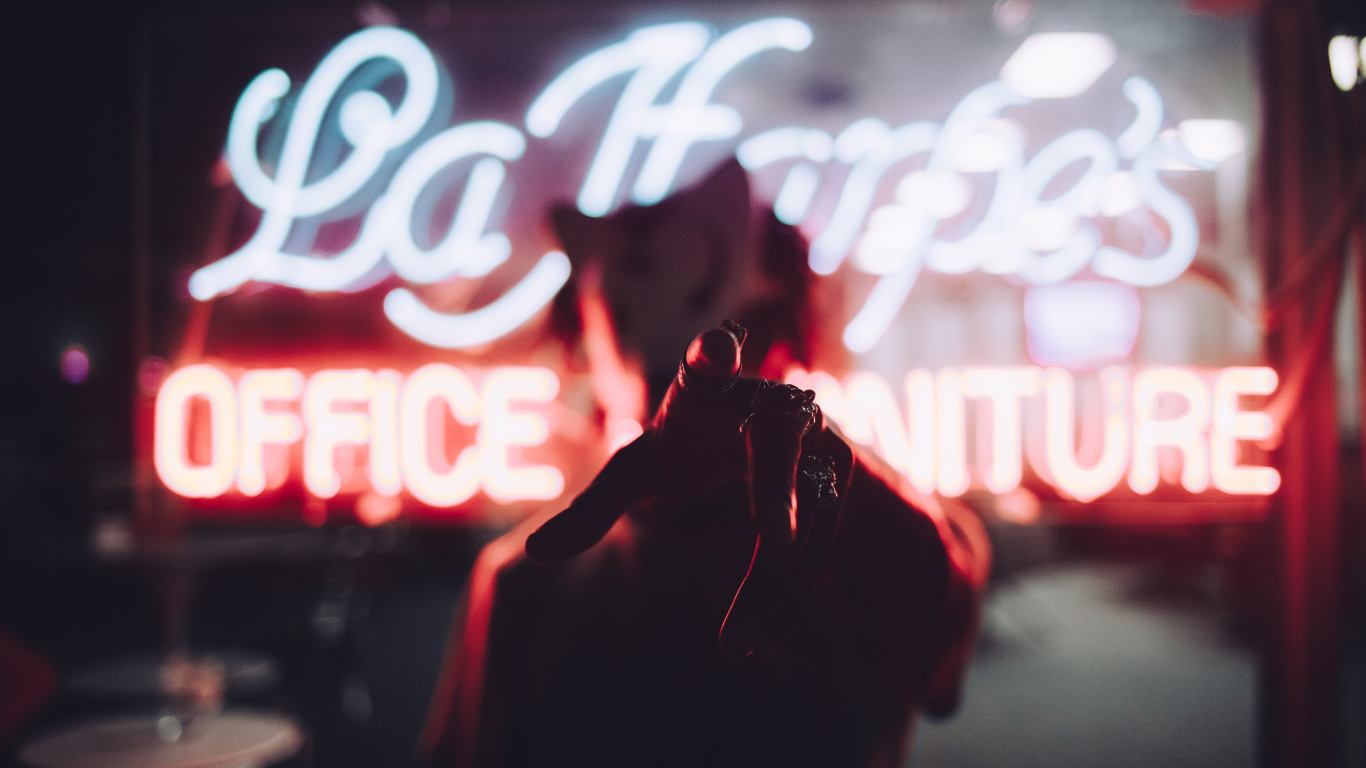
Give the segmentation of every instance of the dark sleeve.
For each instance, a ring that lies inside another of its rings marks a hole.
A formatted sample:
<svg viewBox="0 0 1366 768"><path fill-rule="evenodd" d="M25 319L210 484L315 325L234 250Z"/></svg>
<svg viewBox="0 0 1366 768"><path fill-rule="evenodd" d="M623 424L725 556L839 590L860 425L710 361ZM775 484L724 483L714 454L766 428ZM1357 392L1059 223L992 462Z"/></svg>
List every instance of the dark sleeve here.
<svg viewBox="0 0 1366 768"><path fill-rule="evenodd" d="M832 573L843 596L862 625L871 651L888 672L889 694L905 708L922 708L935 716L949 713L956 707L979 620L982 595L990 566L990 547L974 514L957 502L918 495L900 474L862 449L855 447L855 462L832 557Z"/></svg>
<svg viewBox="0 0 1366 768"><path fill-rule="evenodd" d="M528 644L535 634L532 630L548 595L545 582L549 570L531 563L524 554L525 540L532 527L522 526L483 548L467 581L449 637L448 645L418 750L432 765L463 768L507 765L510 757L501 753L514 726L519 706L515 698L524 689Z"/></svg>

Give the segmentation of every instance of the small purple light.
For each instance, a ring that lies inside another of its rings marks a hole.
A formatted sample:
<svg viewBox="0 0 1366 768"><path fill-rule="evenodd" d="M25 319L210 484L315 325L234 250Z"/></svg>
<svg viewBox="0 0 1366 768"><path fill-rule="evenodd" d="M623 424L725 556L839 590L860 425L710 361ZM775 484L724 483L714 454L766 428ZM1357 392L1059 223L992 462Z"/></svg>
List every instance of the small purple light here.
<svg viewBox="0 0 1366 768"><path fill-rule="evenodd" d="M76 385L84 383L88 377L90 369L90 362L87 354L81 346L73 344L64 351L60 360L60 367L62 378L70 384Z"/></svg>

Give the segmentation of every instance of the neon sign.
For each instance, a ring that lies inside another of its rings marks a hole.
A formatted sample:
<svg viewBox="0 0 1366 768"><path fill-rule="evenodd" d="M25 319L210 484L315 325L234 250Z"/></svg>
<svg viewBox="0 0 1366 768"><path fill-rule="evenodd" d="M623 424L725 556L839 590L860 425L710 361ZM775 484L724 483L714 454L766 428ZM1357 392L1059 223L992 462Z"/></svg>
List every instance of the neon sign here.
<svg viewBox="0 0 1366 768"><path fill-rule="evenodd" d="M657 203L717 154L733 151L783 219L809 236L811 271L863 275L839 285L854 294L841 341L854 353L870 352L882 339L922 274L985 273L1024 288L1025 351L1038 366L916 368L899 380L865 370L838 381L822 373L794 373L850 438L870 446L920 490L955 497L976 489L1003 495L1038 480L1081 502L1167 487L1254 497L1274 493L1280 477L1248 448L1271 433L1269 418L1242 401L1276 390L1276 374L1267 368L1123 368L1141 336L1140 297L1186 272L1201 242L1203 171L1238 177L1226 163L1247 148L1242 126L1230 119L1171 119L1158 88L1143 76L1114 77L1121 48L1103 33L1046 33L1025 38L996 71L961 82L940 118L892 122L851 109L833 124L748 112L746 61L796 62L818 45L811 25L774 16L720 31L693 21L644 26L593 50L501 102L509 111L448 125L449 85L431 48L407 30L375 26L346 37L300 83L278 68L259 73L241 93L229 123L224 159L239 192L261 215L230 253L191 274L188 292L205 302L262 282L313 294L366 291L393 326L424 346L478 352L535 318L570 279L570 259L527 238L527 224L561 193L587 215L602 216L627 203ZM408 369L303 366L234 370L209 364L181 367L161 384L155 408L154 466L166 489L192 499L272 499L285 485L316 500L356 497L361 519L391 518L401 497L443 510L481 496L497 503L555 499L580 481L578 459L555 441L608 454L641 433L643 386L627 365L613 377L594 372L595 407L569 396L549 410L565 374L538 367L495 368L484 372L439 363ZM1076 98L1110 99L1121 111L1090 128L1073 122ZM577 428L546 417L573 400ZM328 222L355 223L319 234ZM455 306L474 294L489 300Z"/></svg>
<svg viewBox="0 0 1366 768"><path fill-rule="evenodd" d="M1036 473L1065 496L1089 502L1113 490L1127 474L1127 485L1135 494L1150 495L1160 483L1159 450L1170 450L1182 461L1178 484L1190 493L1202 493L1211 487L1230 495L1269 495L1279 487L1280 476L1274 468L1241 464L1238 443L1267 439L1273 428L1267 413L1240 409L1240 396L1264 396L1276 391L1276 372L1266 367L1233 367L1214 372L1211 383L1190 368L1150 367L1134 374L1115 366L1098 373L1104 412L1097 455L1084 463L1076 454L1074 377L1066 369L1030 367L1002 368L944 368L933 374L921 368L908 373L903 383L907 407L904 417L889 383L877 373L859 372L840 382L821 372L792 371L787 382L816 391L818 404L849 438L870 446L923 493L960 496L971 487L965 417L973 399L985 407L977 413L988 420L985 442L991 447L980 480L991 493L1004 494L1020 486L1024 461L1022 408L1028 400L1041 398L1044 424L1040 459L1030 462ZM1169 413L1158 406L1164 398L1180 402L1179 413Z"/></svg>
<svg viewBox="0 0 1366 768"><path fill-rule="evenodd" d="M306 378L295 369L248 370L235 383L221 369L204 364L182 367L166 379L156 399L155 468L166 487L187 498L215 498L233 490L249 498L267 490L266 447L302 444L302 479L310 496L335 497L342 485L338 446L366 448L364 460L351 468L365 489L390 498L405 490L421 503L440 508L462 504L480 490L496 501L557 498L564 489L564 475L554 465L512 466L508 448L543 444L549 433L543 417L519 409L555 398L559 378L545 368L518 367L493 369L478 388L465 371L441 363L425 365L405 377L393 370L322 370ZM826 374L794 371L787 381L814 389L822 409L851 439L869 445L922 492L959 496L971 487L965 416L976 400L989 418L989 458L980 478L987 491L1006 494L1020 485L1024 468L1023 405L1041 397L1045 422L1043 460L1033 468L1065 496L1088 502L1113 490L1123 478L1135 494L1150 494L1160 482L1158 450L1172 449L1183 462L1178 484L1193 494L1213 487L1233 495L1268 495L1280 485L1276 469L1240 464L1238 443L1269 437L1272 423L1264 412L1240 409L1240 396L1271 394L1278 381L1269 368L1237 367L1217 371L1210 383L1189 368L1148 367L1135 375L1115 366L1099 373L1105 406L1099 455L1085 463L1076 456L1074 377L1062 368L1015 367L914 370L905 378L905 417L887 381L875 373L858 372L841 383ZM449 460L445 413L476 434ZM200 417L208 448L196 461L191 455L193 402L206 406ZM1168 396L1183 403L1179 414L1159 413L1158 402ZM274 485L282 484L287 468L275 468Z"/></svg>
<svg viewBox="0 0 1366 768"><path fill-rule="evenodd" d="M530 367L495 368L477 388L466 371L439 362L421 367L405 377L394 370L321 370L306 378L295 369L249 370L235 384L223 370L208 364L186 366L169 375L159 390L155 405L154 466L161 480L173 493L190 498L215 498L233 490L249 498L261 494L269 486L266 447L302 444L302 479L309 496L325 499L336 496L343 484L339 447L364 449L364 472L347 467L365 489L390 498L405 490L424 504L444 509L465 502L480 490L496 501L557 498L565 488L563 474L554 466L512 466L508 449L543 444L549 433L543 417L522 411L527 405L550 402L558 392L559 378L549 369ZM446 458L445 419L441 409L447 410L459 424L476 429L474 438L452 461ZM195 427L206 437L207 449L195 458L190 446ZM274 486L282 483L289 469L275 466ZM194 418L195 403L202 405L199 423Z"/></svg>
<svg viewBox="0 0 1366 768"><path fill-rule="evenodd" d="M697 21L647 26L572 63L531 100L525 116L526 133L543 140L564 132L564 119L591 91L626 78L577 195L579 208L588 215L604 215L620 202L634 151L649 145L628 196L639 204L658 202L672 189L691 147L701 142L736 142L738 157L755 174L788 168L774 204L778 215L812 236L811 269L829 275L851 255L854 268L880 277L842 335L851 351L867 351L880 339L923 268L950 274L979 270L1043 285L1068 280L1086 268L1109 280L1145 287L1170 282L1189 266L1199 240L1199 226L1187 201L1163 184L1158 172L1171 167L1209 170L1244 148L1241 127L1229 120L1183 121L1179 131L1162 132L1164 101L1150 81L1134 75L1121 88L1136 116L1114 139L1092 128L1070 130L1026 158L1024 127L1004 112L1085 93L1116 60L1115 46L1104 34L1054 33L1028 37L1001 69L1000 78L969 91L942 123L921 120L894 128L875 116L857 119L833 136L820 128L791 125L742 138L745 121L737 107L711 101L720 82L742 62L769 51L803 52L813 43L813 32L802 20L778 17L746 23L718 36ZM527 136L514 126L485 120L448 127L413 145L437 116L439 68L431 51L408 31L376 26L350 36L324 58L285 111L292 80L280 69L265 70L245 88L231 118L225 156L237 187L263 214L253 237L234 252L192 274L188 289L195 298L207 301L255 280L316 292L354 290L393 274L419 287L454 278L482 279L509 260L513 243L496 225L494 211L510 169L527 151ZM500 338L535 316L568 280L570 267L564 255L552 250L502 296L477 310L452 313L435 310L408 287L391 288L382 305L388 319L410 336L434 347L472 348ZM333 217L371 196L355 241L336 253L316 253L290 236L302 220ZM1162 220L1160 252L1136 254L1102 242L1096 222L1138 210ZM453 183L442 173L464 159L471 162L452 222L435 244L424 248L412 234L431 229L431 208L417 203L429 186ZM377 61L398 69L405 87L396 105L372 89L342 91L360 69ZM925 165L896 182L895 201L875 207L877 188L898 165L921 155ZM824 222L811 218L811 203L821 186L842 180L838 201ZM329 170L321 161L320 141L336 132L350 151ZM278 157L262 157L258 150L263 130L274 124L284 135ZM1079 161L1086 170L1059 193L1051 186ZM378 195L388 164L398 165Z"/></svg>

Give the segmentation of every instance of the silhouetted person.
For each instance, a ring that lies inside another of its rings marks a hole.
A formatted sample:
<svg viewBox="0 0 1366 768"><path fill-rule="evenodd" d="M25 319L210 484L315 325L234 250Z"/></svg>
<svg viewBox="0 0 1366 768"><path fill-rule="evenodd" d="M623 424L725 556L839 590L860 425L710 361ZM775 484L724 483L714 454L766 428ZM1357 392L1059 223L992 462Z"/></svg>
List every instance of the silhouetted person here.
<svg viewBox="0 0 1366 768"><path fill-rule="evenodd" d="M743 369L747 374L779 379L788 363L810 368L817 319L812 306L812 273L807 265L807 245L795 227L778 221L771 207L754 203L746 171L733 159L723 163L696 184L650 206L626 205L608 216L589 217L568 204L551 211L550 219L574 270L554 305L555 326L568 347L584 346L595 377L619 365L600 358L616 356L648 385L648 397L640 405L606 401L603 406L628 411L657 406L672 380L679 356L698 329L714 325L724 318L735 318L749 330ZM607 384L599 390L617 392L624 388Z"/></svg>
<svg viewBox="0 0 1366 768"><path fill-rule="evenodd" d="M646 433L614 455L591 485L564 511L535 530L536 519L485 547L471 574L425 734L424 747L440 766L784 766L901 766L904 762L918 712L947 713L955 707L975 628L989 554L975 520L914 496L901 476L855 449L825 422L809 391L739 375L744 330L733 323L695 337Z"/></svg>

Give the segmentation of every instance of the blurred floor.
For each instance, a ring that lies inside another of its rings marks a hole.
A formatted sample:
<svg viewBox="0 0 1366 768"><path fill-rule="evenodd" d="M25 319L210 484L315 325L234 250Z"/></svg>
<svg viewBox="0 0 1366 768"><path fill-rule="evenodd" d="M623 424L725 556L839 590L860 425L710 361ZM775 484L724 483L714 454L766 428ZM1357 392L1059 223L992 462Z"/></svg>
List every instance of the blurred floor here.
<svg viewBox="0 0 1366 768"><path fill-rule="evenodd" d="M1012 526L993 530L998 563L962 711L948 722L922 724L910 766L925 768L1191 766L1252 766L1256 760L1256 637L1248 628L1233 569L1220 565L1205 545L1219 538L1200 528L1145 540L1133 529L1104 533ZM200 648L233 647L267 653L281 662L285 677L277 691L234 703L292 714L310 734L309 746L290 768L419 768L414 746L438 670L460 588L484 535L416 530L398 539L391 550L348 559L289 564L254 563L205 574L196 593L191 643ZM160 648L158 611L149 575L123 568L75 568L59 558L35 557L22 562L0 558L0 587L8 609L0 614L66 673L98 660ZM1344 684L1345 766L1366 765L1366 622L1349 610ZM84 718L155 709L158 701L94 700L66 688L16 743ZM327 633L319 618L335 607L345 619ZM12 744L0 749L0 767L14 765ZM323 538L345 538L341 532L318 531Z"/></svg>
<svg viewBox="0 0 1366 768"><path fill-rule="evenodd" d="M1152 766L1251 767L1255 754L1255 653L1230 641L1208 604L1176 598L1153 589L1153 566L1068 563L1013 576L995 585L987 606L977 659L970 672L964 706L953 720L922 724L910 765L919 768L953 766L1031 768Z"/></svg>

